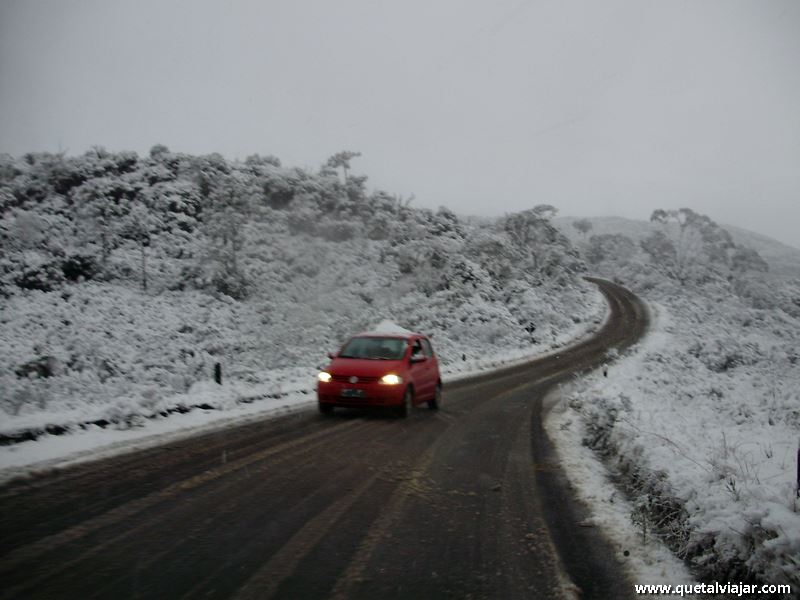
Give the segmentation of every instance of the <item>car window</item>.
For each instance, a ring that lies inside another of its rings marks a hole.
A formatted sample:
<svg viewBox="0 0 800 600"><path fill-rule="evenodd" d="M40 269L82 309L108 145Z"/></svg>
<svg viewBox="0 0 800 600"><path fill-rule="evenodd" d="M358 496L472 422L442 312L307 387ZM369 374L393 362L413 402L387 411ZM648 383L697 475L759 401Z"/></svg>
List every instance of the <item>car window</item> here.
<svg viewBox="0 0 800 600"><path fill-rule="evenodd" d="M365 337L355 337L350 340L342 349L338 356L342 358L353 358L383 360L399 360L403 357L406 346L406 340L399 338Z"/></svg>
<svg viewBox="0 0 800 600"><path fill-rule="evenodd" d="M419 339L416 339L413 344L411 355L413 356L418 355L422 355L423 353L423 348L421 344Z"/></svg>
<svg viewBox="0 0 800 600"><path fill-rule="evenodd" d="M427 357L432 358L434 357L434 354L432 346L428 340L426 339L422 339L421 341L423 349L424 352Z"/></svg>

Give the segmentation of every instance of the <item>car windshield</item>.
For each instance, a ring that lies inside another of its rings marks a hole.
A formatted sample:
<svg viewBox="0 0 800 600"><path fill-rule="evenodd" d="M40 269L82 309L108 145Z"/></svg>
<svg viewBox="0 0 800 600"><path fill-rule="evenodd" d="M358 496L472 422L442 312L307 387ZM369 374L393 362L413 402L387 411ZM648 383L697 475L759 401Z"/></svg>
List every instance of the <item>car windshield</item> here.
<svg viewBox="0 0 800 600"><path fill-rule="evenodd" d="M382 360L398 360L402 359L406 346L406 340L398 338L380 337L357 337L350 340L344 347L339 355L342 358L352 358Z"/></svg>

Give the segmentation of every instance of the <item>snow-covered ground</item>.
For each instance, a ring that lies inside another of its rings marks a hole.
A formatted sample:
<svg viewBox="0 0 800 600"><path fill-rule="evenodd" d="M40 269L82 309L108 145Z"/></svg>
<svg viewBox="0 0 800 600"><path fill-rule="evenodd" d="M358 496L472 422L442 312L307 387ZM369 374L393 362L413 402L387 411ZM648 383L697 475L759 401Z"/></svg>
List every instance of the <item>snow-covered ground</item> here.
<svg viewBox="0 0 800 600"><path fill-rule="evenodd" d="M641 539L657 537L667 542L678 556L687 559L702 580L746 581L754 576L766 583L789 583L800 590L800 500L795 496L798 442L800 431L800 380L796 352L800 344L800 325L785 314L748 308L734 298L715 299L677 295L665 295L655 307L651 334L625 357L610 363L607 378L599 371L570 385L551 419L550 430L567 462L576 464L579 472L591 471L588 447L604 460L610 474L625 490L629 501L621 501L621 494L591 485L579 485L601 519L612 524L610 530L623 529L621 520L640 533L637 548L647 569L639 569L639 582L678 583L679 576L669 566L663 567L668 576L657 581L649 579L648 570L662 568L661 550L648 549ZM581 441L588 448L576 448Z"/></svg>
<svg viewBox="0 0 800 600"><path fill-rule="evenodd" d="M566 383L553 390L544 401L549 410L545 422L546 431L556 447L561 464L576 494L577 498L590 507L592 515L582 526L600 527L615 549L617 561L626 568L632 581L637 584L661 584L678 585L695 583L694 578L683 563L666 547L658 537L642 535L642 531L630 521L635 508L613 481L608 471L594 452L583 444L584 430L580 421L571 411L567 401L574 387L574 383Z"/></svg>
<svg viewBox="0 0 800 600"><path fill-rule="evenodd" d="M29 382L10 381L5 390L5 413L0 429L0 434L100 420L132 423L138 416L149 417L176 407L205 404L218 409L227 409L243 397L277 396L309 390L316 368L325 362L325 353L345 340L319 347L320 334L305 336L293 321L306 314L301 306L290 322L272 328L270 339L263 339L253 305L222 301L200 293L167 293L152 297L115 286L96 285L80 287L68 301L58 295L34 292L12 298L3 310L5 339L0 348L0 359L8 364L21 363L20 357L35 357L37 348L47 347L47 354L62 357L79 356L86 369ZM508 348L510 326L505 330L495 325L494 341L475 342L482 326L491 325L480 321L479 309L464 317L475 318L472 328L464 325L462 333L427 328L442 359L444 373L472 372L504 362L526 358L560 346L594 326L606 305L594 285L586 284L562 298L541 298L536 311L541 322L538 344ZM232 379L236 394L205 394L215 358L206 351L214 345L228 347L229 364L222 359L225 380ZM294 365L264 369L268 354L282 354L267 347L292 335L294 344L287 351L296 357ZM17 395L24 401L14 407L10 391L16 388L29 393ZM88 366L108 365L105 379ZM333 335L319 326L324 340ZM140 372L145 383L137 383ZM559 327L546 325L558 321Z"/></svg>
<svg viewBox="0 0 800 600"><path fill-rule="evenodd" d="M209 380L196 383L185 393L175 393L164 397L156 404L145 407L130 402L128 397L117 398L111 405L119 414L118 421L108 426L78 425L109 416L103 403L78 403L71 412L49 411L45 408L3 421L3 429L10 432L41 428L54 424L69 427L68 432L60 435L41 434L35 441L25 441L0 447L0 481L35 471L82 460L91 460L160 444L170 439L194 435L201 432L315 407L316 399L314 389L317 369L314 364L281 371L274 379L259 384L226 379L221 386ZM547 347L520 348L483 356L475 348L464 349L474 357L442 365L443 380L446 382L526 361L590 335L601 326L607 308L602 296L595 286L587 284L580 316L571 328L561 331ZM158 413L178 406L192 408L187 413L175 412L163 416Z"/></svg>

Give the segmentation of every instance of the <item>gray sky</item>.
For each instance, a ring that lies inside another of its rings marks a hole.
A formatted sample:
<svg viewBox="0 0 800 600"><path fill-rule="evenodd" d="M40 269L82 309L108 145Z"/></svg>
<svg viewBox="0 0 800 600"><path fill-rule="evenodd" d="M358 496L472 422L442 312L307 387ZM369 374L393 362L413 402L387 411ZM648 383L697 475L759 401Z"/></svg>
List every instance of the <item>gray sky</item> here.
<svg viewBox="0 0 800 600"><path fill-rule="evenodd" d="M459 213L497 215L543 203L555 204L563 215L613 215L647 219L654 208L692 207L718 221L746 227L800 248L800 3L795 0L645 1L405 0L401 2L350 0L155 1L79 0L0 0L0 152L57 151L80 154L93 145L147 152L154 143L165 143L171 150L243 158L252 153L275 154L286 164L316 168L338 149L361 151L353 170L370 176L370 185L407 196L414 193L417 206L447 206Z"/></svg>

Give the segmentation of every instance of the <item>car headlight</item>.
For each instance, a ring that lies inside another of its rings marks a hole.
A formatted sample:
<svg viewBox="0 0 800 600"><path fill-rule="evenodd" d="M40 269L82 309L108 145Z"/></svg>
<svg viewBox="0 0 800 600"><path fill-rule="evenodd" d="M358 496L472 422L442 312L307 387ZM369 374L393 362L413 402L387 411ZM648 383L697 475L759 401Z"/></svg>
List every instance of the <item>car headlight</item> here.
<svg viewBox="0 0 800 600"><path fill-rule="evenodd" d="M383 376L380 380L381 383L389 385L396 385L402 383L402 378L395 374L388 374Z"/></svg>
<svg viewBox="0 0 800 600"><path fill-rule="evenodd" d="M318 380L321 382L330 382L332 378L331 374L327 372L323 371L322 371L318 373Z"/></svg>

